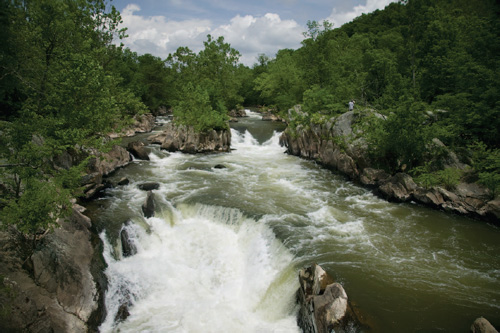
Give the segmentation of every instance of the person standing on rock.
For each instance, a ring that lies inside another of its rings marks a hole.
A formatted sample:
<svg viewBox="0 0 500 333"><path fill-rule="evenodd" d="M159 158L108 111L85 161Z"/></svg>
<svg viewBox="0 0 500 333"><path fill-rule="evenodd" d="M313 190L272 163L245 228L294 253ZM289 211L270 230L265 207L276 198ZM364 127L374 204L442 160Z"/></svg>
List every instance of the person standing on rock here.
<svg viewBox="0 0 500 333"><path fill-rule="evenodd" d="M355 102L355 101L351 99L348 104L349 108L349 111L353 111L354 106Z"/></svg>

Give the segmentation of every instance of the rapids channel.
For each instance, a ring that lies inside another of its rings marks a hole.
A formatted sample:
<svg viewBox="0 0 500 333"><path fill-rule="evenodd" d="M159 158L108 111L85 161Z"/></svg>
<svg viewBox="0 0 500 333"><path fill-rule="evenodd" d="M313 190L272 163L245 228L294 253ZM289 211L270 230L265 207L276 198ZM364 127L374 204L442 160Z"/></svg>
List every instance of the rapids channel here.
<svg viewBox="0 0 500 333"><path fill-rule="evenodd" d="M476 317L485 316L496 328L500 323L500 229L492 225L415 205L390 203L378 198L369 191L312 162L285 154L285 148L279 145L279 135L285 125L262 121L258 114L247 110L248 117L232 124L232 152L222 154L198 154L168 153L150 144L150 161L134 161L111 176L111 182L127 176L131 183L106 190L106 195L92 204L92 218L101 234L107 266L108 289L105 296L107 315L100 332L301 332L296 323L295 293L298 287L297 270L304 266L317 262L343 286L355 307L371 327L370 332L466 332ZM138 189L138 183L159 182L161 187L155 191L156 209L154 218L144 218L140 209L147 193ZM137 249L137 255L122 257L119 233L125 227ZM123 321L115 322L116 313L123 302L128 302L130 315Z"/></svg>

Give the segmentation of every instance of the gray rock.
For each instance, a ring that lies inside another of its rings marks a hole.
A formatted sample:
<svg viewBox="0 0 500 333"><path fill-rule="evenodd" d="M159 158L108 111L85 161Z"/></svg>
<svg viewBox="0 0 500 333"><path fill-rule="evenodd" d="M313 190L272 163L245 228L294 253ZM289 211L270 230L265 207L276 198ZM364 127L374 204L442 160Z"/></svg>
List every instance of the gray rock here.
<svg viewBox="0 0 500 333"><path fill-rule="evenodd" d="M327 333L333 330L338 331L345 331L347 327L361 327L362 325L356 316L348 302L348 298L346 292L340 284L334 282L332 278L317 264L314 264L309 267L299 270L299 289L297 292L297 298L300 308L298 314L298 323L303 332L308 333Z"/></svg>
<svg viewBox="0 0 500 333"><path fill-rule="evenodd" d="M195 132L193 128L182 125L178 126L171 123L166 124L162 133L149 137L148 140L153 143L161 144L161 148L171 152L179 151L187 153L223 152L227 152L230 151L231 134L229 130L213 130L201 133Z"/></svg>
<svg viewBox="0 0 500 333"><path fill-rule="evenodd" d="M215 169L224 169L228 168L224 165L222 164L218 164L213 167Z"/></svg>
<svg viewBox="0 0 500 333"><path fill-rule="evenodd" d="M364 168L360 177L360 181L365 185L370 185L374 186L378 184L379 184L379 182L387 180L390 176L390 175L383 170L370 168Z"/></svg>
<svg viewBox="0 0 500 333"><path fill-rule="evenodd" d="M313 300L315 312L314 312L317 330L318 333L327 333L339 326L341 326L342 321L346 316L348 304L347 294L341 285L337 283L334 283L327 286L325 292L321 295L314 296Z"/></svg>
<svg viewBox="0 0 500 333"><path fill-rule="evenodd" d="M136 142L130 142L127 146L127 150L136 158L142 160L150 160L148 153L143 143L139 141L134 141Z"/></svg>
<svg viewBox="0 0 500 333"><path fill-rule="evenodd" d="M472 333L498 333L498 331L493 327L489 321L482 317L478 318L477 318L471 326L470 331Z"/></svg>
<svg viewBox="0 0 500 333"><path fill-rule="evenodd" d="M122 186L127 185L131 182L130 181L128 178L124 177L120 179L117 183L118 186Z"/></svg>
<svg viewBox="0 0 500 333"><path fill-rule="evenodd" d="M152 191L148 191L146 200L145 201L142 206L142 210L145 217L148 218L153 217L155 213L155 203L154 194Z"/></svg>
<svg viewBox="0 0 500 333"><path fill-rule="evenodd" d="M135 245L131 240L126 228L122 228L120 232L120 236L122 251L122 256L124 257L128 257L136 254L137 253L137 249ZM153 207L153 213L154 211L154 205Z"/></svg>
<svg viewBox="0 0 500 333"><path fill-rule="evenodd" d="M23 245L14 236L4 232L0 231L1 255L0 275L4 278L0 282L10 290L9 294L4 294L5 289L0 288L0 298L5 309L11 314L0 321L0 331L59 332L86 332L90 330L87 324L92 314L98 310L98 302L101 296L91 273L90 267L94 252L88 228L91 224L90 220L82 214L83 207L73 205L73 215L67 220L58 220L59 227L42 239L38 250L27 260L31 262L31 273L21 268L22 258L18 257Z"/></svg>
<svg viewBox="0 0 500 333"><path fill-rule="evenodd" d="M146 191L150 191L159 189L160 185L159 183L155 182L149 182L147 183L143 183L138 185L138 188L141 190Z"/></svg>
<svg viewBox="0 0 500 333"><path fill-rule="evenodd" d="M387 199L402 202L408 201L413 198L412 194L417 188L417 186L413 180L412 177L407 174L403 173L397 173L397 174L385 180L382 184L378 189L381 194Z"/></svg>
<svg viewBox="0 0 500 333"><path fill-rule="evenodd" d="M133 136L137 133L142 133L151 132L155 125L155 116L149 113L148 114L138 115L134 116L134 123L130 126L124 129L120 132L110 133L109 136L110 138L127 137Z"/></svg>
<svg viewBox="0 0 500 333"><path fill-rule="evenodd" d="M498 200L491 200L491 196L487 189L474 183L459 183L452 191L438 187L430 188L423 188L416 185L411 176L403 173L390 175L383 171L372 168L367 145L360 130L355 124L369 113L374 116L384 120L384 117L372 111L366 111L365 113L353 112L347 112L341 115L326 120L320 124L298 125L295 129L287 128L280 137L280 145L287 147L287 153L309 159L316 160L324 166L340 172L355 180L359 180L362 184L373 187L376 193L385 199L401 202L416 201L434 208L478 218L500 224L500 205ZM445 153L439 162L447 166L462 169L467 166L460 162L455 154L436 138L432 143ZM303 114L299 105L288 111L290 119Z"/></svg>
<svg viewBox="0 0 500 333"><path fill-rule="evenodd" d="M245 110L243 109L238 110L234 109L227 114L231 117L234 118L248 117Z"/></svg>

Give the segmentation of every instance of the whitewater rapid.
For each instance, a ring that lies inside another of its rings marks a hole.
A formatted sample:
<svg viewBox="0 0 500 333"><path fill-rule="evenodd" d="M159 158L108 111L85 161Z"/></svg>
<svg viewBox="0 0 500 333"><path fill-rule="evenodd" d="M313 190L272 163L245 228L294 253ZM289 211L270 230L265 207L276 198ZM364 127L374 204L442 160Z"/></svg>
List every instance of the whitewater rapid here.
<svg viewBox="0 0 500 333"><path fill-rule="evenodd" d="M259 114L248 112L250 116L233 125L231 153L198 155L165 152L156 145L149 146L150 161L135 161L115 174L111 181L127 176L131 183L107 190L106 197L100 200L99 221L107 269L108 286L105 297L107 315L100 332L297 332L295 298L298 268L317 262L346 289L347 294L375 331L459 331L464 327L468 328L475 318L483 315L491 321L500 320L500 260L499 229L493 226L413 205L389 203L374 196L371 192L312 162L285 154L285 148L279 145L279 131L276 124L261 121ZM145 182L159 182L160 188L154 191L156 203L155 217L145 219L140 209L147 194L137 186ZM124 258L121 253L120 232L125 227L138 251L135 255ZM129 316L123 321L115 320L121 304L128 304Z"/></svg>

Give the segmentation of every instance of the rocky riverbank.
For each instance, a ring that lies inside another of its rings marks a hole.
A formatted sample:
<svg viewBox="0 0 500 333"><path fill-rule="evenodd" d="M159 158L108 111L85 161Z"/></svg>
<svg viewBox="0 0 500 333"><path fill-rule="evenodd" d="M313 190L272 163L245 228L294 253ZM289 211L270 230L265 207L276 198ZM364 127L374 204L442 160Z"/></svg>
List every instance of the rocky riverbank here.
<svg viewBox="0 0 500 333"><path fill-rule="evenodd" d="M92 241L93 236L90 230L91 222L89 218L83 215L84 208L74 203L71 217L58 221L58 228L41 238L36 251L32 254L31 244L13 228L0 232L0 251L1 255L0 276L2 284L0 286L0 298L2 306L0 314L0 332L11 332L87 332L100 321L97 311L102 300L100 286L91 272L92 261L99 255L95 250Z"/></svg>
<svg viewBox="0 0 500 333"><path fill-rule="evenodd" d="M280 139L280 143L287 148L287 153L316 161L327 167L337 171L366 186L373 188L375 193L388 200L400 202L417 202L430 207L485 220L500 224L500 199L491 199L487 190L476 183L461 182L451 190L441 187L424 188L416 184L411 176L402 172L394 174L389 174L383 170L373 168L368 156L367 147L360 131L355 129L364 115L350 111L319 124L300 125L293 129L289 127L283 133ZM453 153L449 151L446 163L464 167L464 164L459 161ZM300 112L300 108L296 107L295 112Z"/></svg>
<svg viewBox="0 0 500 333"><path fill-rule="evenodd" d="M82 332L95 331L105 316L103 302L103 296L106 282L103 272L105 265L101 255L100 241L92 228L92 221L82 213L86 210L74 201L71 216L57 221L57 225L52 232L48 231L38 236L37 246L34 252L31 240L27 239L13 227L6 230L0 230L0 313L0 332ZM117 169L128 164L131 159L129 152L123 147L116 145L105 153L92 149L78 148L70 149L51 161L54 167L66 169L89 158L85 176L80 181L84 189L83 200L91 200L109 185L105 178ZM112 133L111 137L129 135L152 130L155 118L150 115L144 115L132 126L118 135Z"/></svg>

